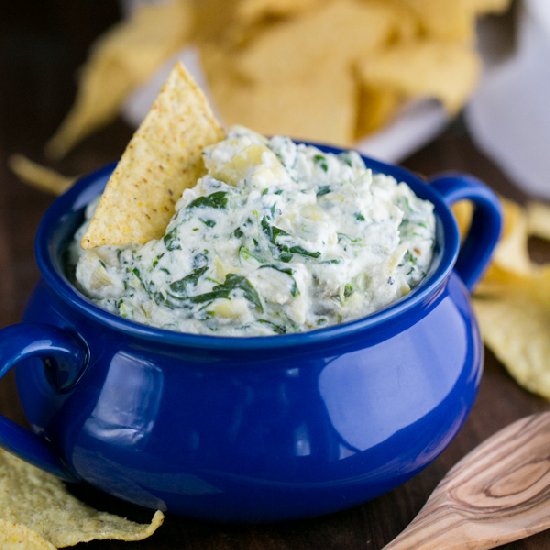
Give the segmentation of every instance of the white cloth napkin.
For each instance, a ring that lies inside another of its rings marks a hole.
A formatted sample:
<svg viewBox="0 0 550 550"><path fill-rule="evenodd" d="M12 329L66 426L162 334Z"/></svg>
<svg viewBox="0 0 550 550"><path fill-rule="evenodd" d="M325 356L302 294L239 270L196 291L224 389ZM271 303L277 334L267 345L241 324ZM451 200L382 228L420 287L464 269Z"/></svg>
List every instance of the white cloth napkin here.
<svg viewBox="0 0 550 550"><path fill-rule="evenodd" d="M550 199L550 0L525 0L521 7L518 46L514 55L503 64L492 68L488 67L484 78L466 110L466 119L473 136L479 146L488 154L521 186L534 195Z"/></svg>

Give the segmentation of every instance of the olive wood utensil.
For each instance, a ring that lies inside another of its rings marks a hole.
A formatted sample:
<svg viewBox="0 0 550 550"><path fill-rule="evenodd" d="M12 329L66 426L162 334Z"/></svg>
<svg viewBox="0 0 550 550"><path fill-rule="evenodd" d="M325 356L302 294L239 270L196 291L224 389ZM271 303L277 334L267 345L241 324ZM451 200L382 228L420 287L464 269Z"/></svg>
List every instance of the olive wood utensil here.
<svg viewBox="0 0 550 550"><path fill-rule="evenodd" d="M436 488L417 516L401 534L387 545L383 550L418 550L489 549L533 535L550 527L550 411L518 420L496 433L473 450L452 468Z"/></svg>

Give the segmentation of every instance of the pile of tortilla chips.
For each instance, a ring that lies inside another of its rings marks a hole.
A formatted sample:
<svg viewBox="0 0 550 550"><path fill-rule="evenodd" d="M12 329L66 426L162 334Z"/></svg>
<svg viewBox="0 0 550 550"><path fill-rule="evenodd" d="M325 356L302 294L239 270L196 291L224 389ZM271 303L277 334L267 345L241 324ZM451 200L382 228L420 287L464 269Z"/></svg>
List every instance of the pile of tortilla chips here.
<svg viewBox="0 0 550 550"><path fill-rule="evenodd" d="M52 159L61 157L80 140L115 117L124 101L176 52L186 45L195 45L199 51L209 90L224 124L239 123L265 134L284 134L299 138L349 145L384 126L407 101L420 98L436 98L453 114L462 106L475 85L479 69L479 61L473 45L474 24L478 14L506 10L510 0L233 0L170 0L156 4L142 4L128 21L118 24L92 47L88 62L80 73L78 95L74 106L46 148Z"/></svg>
<svg viewBox="0 0 550 550"><path fill-rule="evenodd" d="M163 522L165 516L159 511L155 512L151 524L144 525L104 512L98 511L82 503L67 491L63 482L5 451L0 450L0 548L7 550L48 550L70 546L97 539L113 539L130 541L141 540L151 536Z"/></svg>
<svg viewBox="0 0 550 550"><path fill-rule="evenodd" d="M518 383L530 391L550 399L550 264L536 264L531 262L528 253L528 240L531 235L550 241L550 206L539 203L530 204L526 210L509 200L503 199L504 228L491 265L475 291L473 303L485 344L491 349ZM461 204L457 217L463 231L468 225L468 214Z"/></svg>

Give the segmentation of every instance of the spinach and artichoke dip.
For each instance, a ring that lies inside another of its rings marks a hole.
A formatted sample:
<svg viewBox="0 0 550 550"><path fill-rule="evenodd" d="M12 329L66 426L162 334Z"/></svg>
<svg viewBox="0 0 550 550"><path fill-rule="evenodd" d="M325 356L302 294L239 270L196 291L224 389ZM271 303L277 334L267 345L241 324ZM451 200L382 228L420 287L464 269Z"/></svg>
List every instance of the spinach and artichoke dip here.
<svg viewBox="0 0 550 550"><path fill-rule="evenodd" d="M137 246L106 246L84 251L79 245L86 223L77 232L69 251L69 264L76 265L76 283L80 290L103 308L122 317L161 328L193 333L233 336L272 335L311 330L365 316L406 295L425 276L431 260L435 228L432 204L416 197L409 187L391 177L371 172L357 153L325 154L316 147L295 143L282 135L268 139L243 127L234 127L224 141L204 149L203 156L207 172L194 187L184 191L163 238Z"/></svg>

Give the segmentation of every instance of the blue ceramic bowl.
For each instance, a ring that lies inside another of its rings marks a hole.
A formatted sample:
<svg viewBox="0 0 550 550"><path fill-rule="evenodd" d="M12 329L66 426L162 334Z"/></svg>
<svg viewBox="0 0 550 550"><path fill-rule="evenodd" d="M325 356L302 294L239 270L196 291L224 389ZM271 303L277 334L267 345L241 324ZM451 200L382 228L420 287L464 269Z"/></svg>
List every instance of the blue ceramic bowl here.
<svg viewBox="0 0 550 550"><path fill-rule="evenodd" d="M101 192L113 167L108 167L82 179L52 205L45 215L36 237L36 258L43 277L28 304L23 323L0 330L0 376L16 365L17 386L22 404L33 431L27 430L0 416L0 444L21 457L69 481L85 480L100 489L134 503L188 516L228 521L270 521L324 514L362 503L403 483L437 457L460 429L473 404L482 372L482 344L469 301L469 292L487 265L500 232L501 218L496 198L484 185L469 176L449 175L434 179L430 186L406 170L364 158L367 166L407 182L418 195L433 202L437 219L437 243L432 268L424 282L402 301L363 319L307 333L265 337L233 338L186 334L152 328L119 318L96 307L69 284L64 273L64 249L82 219L85 205ZM449 206L459 199L471 199L476 205L472 230L463 246Z"/></svg>

